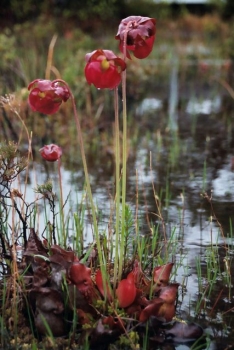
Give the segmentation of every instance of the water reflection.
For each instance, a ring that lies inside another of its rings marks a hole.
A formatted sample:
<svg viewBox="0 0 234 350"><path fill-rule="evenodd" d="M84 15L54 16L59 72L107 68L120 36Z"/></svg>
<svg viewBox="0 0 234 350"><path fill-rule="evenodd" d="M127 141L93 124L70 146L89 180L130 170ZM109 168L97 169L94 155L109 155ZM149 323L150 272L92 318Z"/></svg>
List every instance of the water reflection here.
<svg viewBox="0 0 234 350"><path fill-rule="evenodd" d="M141 117L143 117L145 113L151 113L155 112L160 109L162 109L163 105L162 100L152 97L147 97L149 98L144 98L141 103L137 106L136 111L136 115L138 115Z"/></svg>
<svg viewBox="0 0 234 350"><path fill-rule="evenodd" d="M216 200L224 201L233 202L234 198L234 180L233 163L232 165L233 160L233 156L231 155L230 154L227 158L227 163L223 165L223 167L222 168L218 170L216 177L212 180L213 193Z"/></svg>
<svg viewBox="0 0 234 350"><path fill-rule="evenodd" d="M186 113L191 114L203 114L208 115L212 113L219 113L221 110L222 103L221 98L220 96L217 96L213 99L205 99L199 98L201 99L195 98L191 98L191 100L189 100L187 105L186 108Z"/></svg>

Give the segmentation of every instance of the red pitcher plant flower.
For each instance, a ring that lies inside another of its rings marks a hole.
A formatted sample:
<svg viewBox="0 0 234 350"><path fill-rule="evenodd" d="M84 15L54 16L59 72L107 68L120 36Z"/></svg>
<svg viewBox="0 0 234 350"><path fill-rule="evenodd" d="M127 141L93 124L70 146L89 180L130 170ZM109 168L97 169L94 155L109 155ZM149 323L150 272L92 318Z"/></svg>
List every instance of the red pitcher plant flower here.
<svg viewBox="0 0 234 350"><path fill-rule="evenodd" d="M54 144L48 144L50 145L46 145L39 150L40 153L43 158L48 161L53 162L57 161L62 155L62 150L58 145Z"/></svg>
<svg viewBox="0 0 234 350"><path fill-rule="evenodd" d="M113 89L118 86L121 81L121 74L126 68L126 63L122 59L118 57L110 50L103 50L99 49L87 54L86 54L85 58L87 63L85 67L85 75L86 79L89 84L93 84L97 88L101 89L106 88Z"/></svg>
<svg viewBox="0 0 234 350"><path fill-rule="evenodd" d="M58 82L48 80L36 79L28 85L28 90L30 91L28 101L30 106L33 111L37 111L44 114L53 114L57 112L62 102L66 102L69 98L70 94L66 86Z"/></svg>
<svg viewBox="0 0 234 350"><path fill-rule="evenodd" d="M126 49L132 51L134 56L137 58L142 59L146 58L152 51L155 38L156 30L156 20L153 18L138 16L129 16L121 21L118 30L117 34L115 38L120 41L120 49L123 53L124 47L124 41L126 36ZM130 58L128 51L127 52L127 57Z"/></svg>

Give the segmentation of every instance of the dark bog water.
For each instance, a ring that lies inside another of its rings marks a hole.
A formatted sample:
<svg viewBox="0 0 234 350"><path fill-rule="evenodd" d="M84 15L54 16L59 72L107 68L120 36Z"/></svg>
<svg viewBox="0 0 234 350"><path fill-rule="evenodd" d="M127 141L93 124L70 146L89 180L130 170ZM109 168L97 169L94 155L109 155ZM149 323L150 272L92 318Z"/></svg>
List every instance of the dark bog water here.
<svg viewBox="0 0 234 350"><path fill-rule="evenodd" d="M134 212L136 204L136 187L139 194L138 210L142 217L142 234L150 233L146 218L146 212L152 225L162 224L157 218L157 209L152 184L156 193L160 197L167 238L173 237L177 243L171 258L179 265L173 278L181 284L177 309L178 317L187 320L194 320L203 327L207 336L207 345L200 348L217 349L226 349L234 343L234 299L233 295L234 243L233 239L234 205L234 101L224 85L231 73L227 69L228 62L224 60L200 62L175 60L167 66L160 62L155 62L162 71L159 78L155 75L150 78L134 100L134 90L128 104L130 125L129 129L130 147L128 160L127 201ZM89 170L94 197L100 213L100 231L107 230L113 190L113 179L114 169L110 154L105 153L102 147L88 151ZM72 212L68 209L76 210L76 202L83 202L83 181L82 172L75 169L68 171L65 164L62 174L64 186L64 198L69 197L66 207L67 214L72 217ZM49 164L49 174L44 170L45 162L36 166L37 182L42 183L50 177L58 190L58 181L56 164ZM158 348L165 349L195 349L192 345L180 344L168 344ZM88 217L85 225L87 242L92 240L92 232ZM39 233L43 228L42 218L38 225ZM111 125L114 116L105 121ZM217 276L210 282L217 269ZM28 190L29 201L32 201Z"/></svg>

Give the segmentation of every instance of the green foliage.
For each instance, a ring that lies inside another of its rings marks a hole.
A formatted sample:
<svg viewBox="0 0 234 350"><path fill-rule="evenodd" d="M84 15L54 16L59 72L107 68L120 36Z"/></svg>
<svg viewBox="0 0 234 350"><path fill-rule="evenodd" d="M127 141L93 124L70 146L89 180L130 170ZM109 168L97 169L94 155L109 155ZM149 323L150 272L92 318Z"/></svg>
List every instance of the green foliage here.
<svg viewBox="0 0 234 350"><path fill-rule="evenodd" d="M223 48L226 52L225 52L227 56L234 60L234 24L232 21L229 26L229 35L224 39Z"/></svg>
<svg viewBox="0 0 234 350"><path fill-rule="evenodd" d="M57 34L58 38L53 49L53 53L51 78L63 77L72 89L75 96L79 96L78 103L79 107L84 105L86 96L86 81L83 73L85 64L85 54L94 50L98 44L98 40L94 41L91 36L85 33L80 29L76 28L71 30L67 29L65 24L61 26L59 21L55 18L48 19L44 16L40 16L33 24L29 21L14 26L10 29L6 29L0 36L0 53L1 57L0 64L0 71L1 75L0 82L0 96L9 90L14 91L27 87L28 83L36 78L44 78L46 69L49 46L54 35ZM28 55L28 49L30 46L30 55Z"/></svg>
<svg viewBox="0 0 234 350"><path fill-rule="evenodd" d="M66 16L72 16L74 12L75 11L76 11L78 18L83 21L88 20L91 18L94 19L96 15L104 20L113 16L115 12L116 6L118 2L117 0L88 0L90 1L84 3L76 1L65 2L68 4L64 10L65 17Z"/></svg>
<svg viewBox="0 0 234 350"><path fill-rule="evenodd" d="M36 18L42 14L46 14L59 15L70 16L74 17L74 13L78 20L86 20L92 17L98 16L105 20L108 17L112 16L119 7L119 1L115 0L90 0L85 2L74 0L60 0L50 1L44 0L36 2L33 0L25 0L22 7L22 3L17 0L3 0L2 8L4 9L3 14L8 14L8 16L13 18L17 21L24 21L30 18Z"/></svg>
<svg viewBox="0 0 234 350"><path fill-rule="evenodd" d="M54 192L53 194L53 188L52 183L50 180L44 184L40 185L38 184L36 188L34 189L35 193L39 193L43 195L44 197L49 198L47 197L52 198L56 197L55 196Z"/></svg>
<svg viewBox="0 0 234 350"><path fill-rule="evenodd" d="M13 35L12 37L10 30L6 29L1 33L0 34L0 49L1 63L1 67L2 69L7 68L13 63L16 58L16 39Z"/></svg>
<svg viewBox="0 0 234 350"><path fill-rule="evenodd" d="M25 0L23 5L22 7L22 3L17 0L3 0L2 8L3 7L4 8L4 12L9 11L9 13L13 16L18 20L22 20L30 16L34 16L42 11L46 10L48 7L48 3L50 2L44 1L35 2L32 0Z"/></svg>
<svg viewBox="0 0 234 350"><path fill-rule="evenodd" d="M18 175L20 173L26 168L27 164L27 160L23 157L17 157L18 149L18 145L13 142L9 141L10 142L4 142L0 143L0 170L1 168L0 177L0 183L5 187L10 187L10 184Z"/></svg>
<svg viewBox="0 0 234 350"><path fill-rule="evenodd" d="M120 346L129 347L131 349L136 349L134 350L140 349L139 340L139 336L137 332L132 331L125 335L121 335L120 338L119 342Z"/></svg>

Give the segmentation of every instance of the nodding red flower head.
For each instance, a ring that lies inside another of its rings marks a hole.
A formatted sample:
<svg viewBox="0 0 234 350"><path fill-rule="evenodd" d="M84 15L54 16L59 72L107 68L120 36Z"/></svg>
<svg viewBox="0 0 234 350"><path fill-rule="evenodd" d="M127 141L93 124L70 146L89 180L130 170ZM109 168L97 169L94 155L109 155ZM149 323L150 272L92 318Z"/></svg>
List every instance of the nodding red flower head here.
<svg viewBox="0 0 234 350"><path fill-rule="evenodd" d="M124 47L124 39L126 35L126 49L132 51L134 56L137 58L142 59L146 58L151 52L153 47L156 31L156 20L153 18L137 16L129 16L121 21L118 30L117 35L114 37L118 40L120 40L120 49L123 53ZM130 58L130 55L127 50L127 57Z"/></svg>
<svg viewBox="0 0 234 350"><path fill-rule="evenodd" d="M118 86L121 80L121 74L126 68L126 63L120 58L115 55L112 51L108 50L101 50L99 49L87 54L86 54L85 58L87 63L85 67L85 75L86 79L89 84L93 84L97 88L101 89L106 88L113 89Z"/></svg>
<svg viewBox="0 0 234 350"><path fill-rule="evenodd" d="M48 161L53 162L57 161L62 155L62 150L59 146L54 144L50 144L45 146L39 150L40 153L43 158Z"/></svg>
<svg viewBox="0 0 234 350"><path fill-rule="evenodd" d="M62 102L66 102L69 98L70 94L66 86L60 83L55 81L37 79L29 84L28 89L30 91L28 101L30 106L33 111L37 111L46 114L53 114L57 112Z"/></svg>

